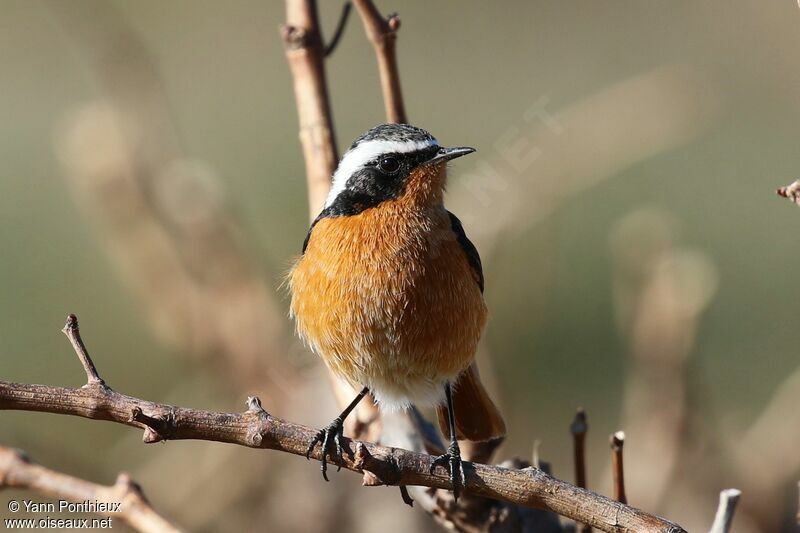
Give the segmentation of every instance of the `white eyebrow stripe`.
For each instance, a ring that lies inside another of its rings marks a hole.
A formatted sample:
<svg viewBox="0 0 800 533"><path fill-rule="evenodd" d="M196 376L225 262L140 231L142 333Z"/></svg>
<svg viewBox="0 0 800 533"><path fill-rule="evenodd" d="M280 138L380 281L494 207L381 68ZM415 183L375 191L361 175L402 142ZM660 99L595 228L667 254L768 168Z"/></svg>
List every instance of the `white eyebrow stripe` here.
<svg viewBox="0 0 800 533"><path fill-rule="evenodd" d="M396 141L376 139L362 142L354 148L346 152L332 178L332 185L324 207L329 207L340 193L345 189L347 181L357 170L381 154L390 153L408 153L439 145L436 140L424 141Z"/></svg>

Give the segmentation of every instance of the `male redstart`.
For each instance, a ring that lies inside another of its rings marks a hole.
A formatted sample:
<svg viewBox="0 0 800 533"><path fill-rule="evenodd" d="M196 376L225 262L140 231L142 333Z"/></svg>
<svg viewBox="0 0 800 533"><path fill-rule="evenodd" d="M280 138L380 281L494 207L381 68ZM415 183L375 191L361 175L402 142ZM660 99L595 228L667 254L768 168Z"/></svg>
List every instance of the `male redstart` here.
<svg viewBox="0 0 800 533"><path fill-rule="evenodd" d="M336 462L341 461L341 438L344 420L366 394L371 392L381 409L405 408L411 405L437 405L442 431L452 439L447 453L435 459L431 471L439 464L449 470L456 499L464 482L458 439L485 441L502 437L506 431L503 419L481 384L473 360L488 314L483 297L484 281L480 257L456 216L443 207L448 161L475 152L469 147L444 148L425 130L405 124L384 124L373 128L355 140L338 165L324 208L311 225L303 246L303 253L290 273L291 309L300 336L334 373L361 391L349 406L310 442L307 456L318 442L323 447L322 473L326 480L327 454Z"/></svg>

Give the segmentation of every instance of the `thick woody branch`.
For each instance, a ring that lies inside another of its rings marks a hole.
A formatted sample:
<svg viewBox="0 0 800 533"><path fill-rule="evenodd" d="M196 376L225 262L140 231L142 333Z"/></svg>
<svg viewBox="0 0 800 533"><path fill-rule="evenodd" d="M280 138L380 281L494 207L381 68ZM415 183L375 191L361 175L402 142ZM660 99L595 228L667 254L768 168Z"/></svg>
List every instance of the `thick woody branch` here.
<svg viewBox="0 0 800 533"><path fill-rule="evenodd" d="M396 13L384 18L371 0L353 0L361 18L367 35L375 50L378 66L387 120L393 123L408 123L402 95L396 52L396 46L397 32L400 26L400 18Z"/></svg>
<svg viewBox="0 0 800 533"><path fill-rule="evenodd" d="M0 381L0 409L48 412L109 421L143 429L145 442L194 439L229 443L254 448L272 449L303 456L316 430L272 416L263 409L258 398L248 398L246 411L239 413L213 412L156 403L121 394L95 381L77 389ZM615 532L664 532L676 533L685 531L678 525L552 477L537 468L527 468L518 470L475 463L465 463L465 489L472 494L519 505L547 510L606 531ZM360 474L369 473L374 484L393 485L412 485L443 489L451 489L448 474L440 468L430 474L433 456L344 438L342 467ZM310 456L317 461L322 458L318 446ZM83 353L90 362L89 354L84 350Z"/></svg>
<svg viewBox="0 0 800 533"><path fill-rule="evenodd" d="M221 413L154 403L118 393L108 388L90 385L77 389L0 381L0 409L47 412L115 422L145 430L144 441L150 443L168 440L203 440L229 443L254 448L272 449L303 456L316 430L269 415L254 396L248 399L248 409L241 413ZM529 507L544 509L593 526L604 531L653 531L677 533L683 531L678 525L554 478L535 468L517 470L475 463L465 463L466 490L472 494ZM441 469L429 474L433 456L344 438L342 442L345 453L342 463L343 468L360 473L369 472L382 485L414 485L445 489L451 488L447 473ZM311 454L312 459L321 460L321 453L318 447Z"/></svg>
<svg viewBox="0 0 800 533"><path fill-rule="evenodd" d="M18 450L0 446L0 488L10 488L28 490L50 497L77 502L89 500L109 504L108 509L99 514L119 519L140 532L171 533L181 531L153 510L140 488L125 472L119 475L114 485L104 486L58 472L32 462L28 457Z"/></svg>

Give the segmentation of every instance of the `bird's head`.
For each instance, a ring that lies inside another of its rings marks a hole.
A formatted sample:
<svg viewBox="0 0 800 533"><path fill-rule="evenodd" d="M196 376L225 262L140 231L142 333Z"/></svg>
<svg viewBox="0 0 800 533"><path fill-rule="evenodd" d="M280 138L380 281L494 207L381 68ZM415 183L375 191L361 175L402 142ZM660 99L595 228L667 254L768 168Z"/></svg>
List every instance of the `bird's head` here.
<svg viewBox="0 0 800 533"><path fill-rule="evenodd" d="M465 147L447 148L440 146L435 138L423 129L404 124L382 124L371 129L356 139L344 155L333 177L332 187L324 208L336 215L352 215L390 200L406 199L422 205L430 205L441 201L446 179L446 163L450 160L474 152L475 148Z"/></svg>

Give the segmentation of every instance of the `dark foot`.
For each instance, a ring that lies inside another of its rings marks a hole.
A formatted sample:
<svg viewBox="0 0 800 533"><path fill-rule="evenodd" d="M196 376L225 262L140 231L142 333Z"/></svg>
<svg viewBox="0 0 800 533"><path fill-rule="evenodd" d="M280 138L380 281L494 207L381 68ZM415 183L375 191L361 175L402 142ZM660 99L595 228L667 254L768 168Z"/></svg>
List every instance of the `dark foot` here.
<svg viewBox="0 0 800 533"><path fill-rule="evenodd" d="M444 466L449 472L451 481L453 488L453 495L456 502L464 486L464 476L463 465L461 459L459 446L457 441L453 440L450 445L446 454L436 457L432 463L430 469L432 475L437 466Z"/></svg>
<svg viewBox="0 0 800 533"><path fill-rule="evenodd" d="M306 458L310 460L310 455L317 443L321 443L322 447L321 468L323 478L328 482L327 471L327 457L330 456L331 460L338 465L337 471L341 470L342 451L341 438L343 435L343 421L341 417L337 417L325 428L320 430L312 440L309 445L306 452Z"/></svg>

